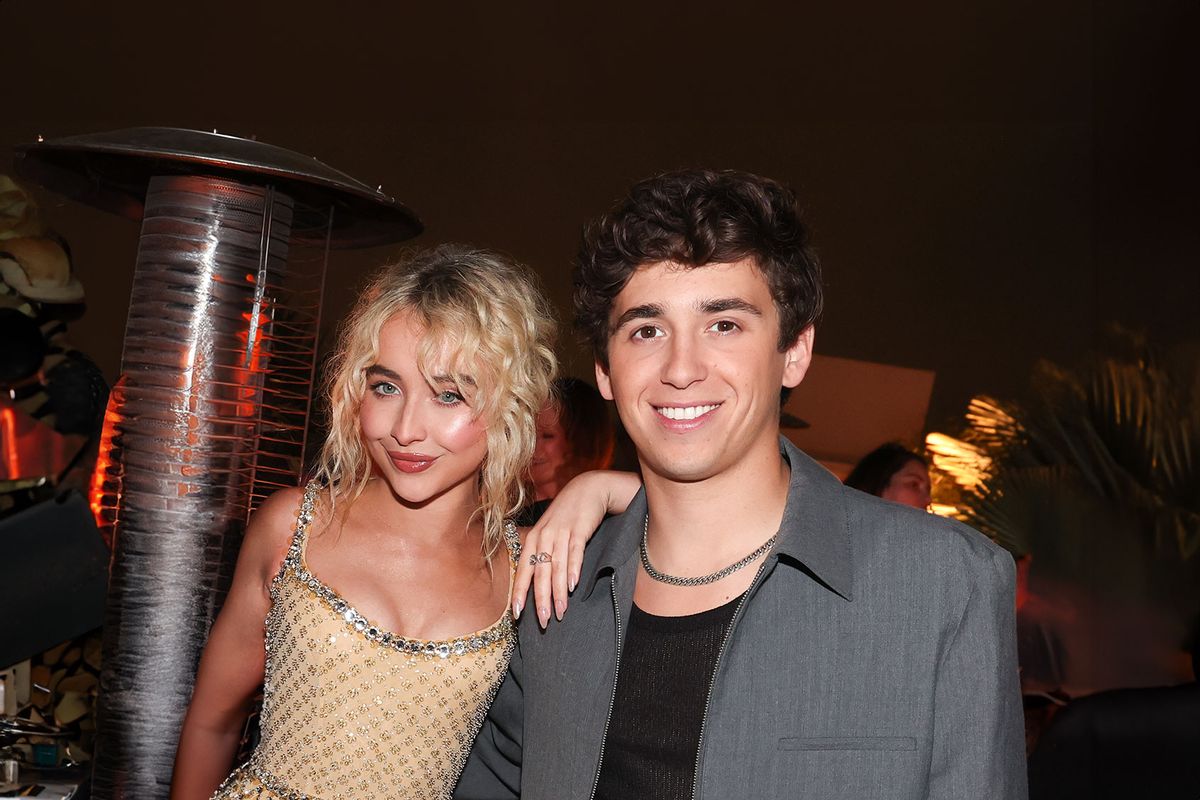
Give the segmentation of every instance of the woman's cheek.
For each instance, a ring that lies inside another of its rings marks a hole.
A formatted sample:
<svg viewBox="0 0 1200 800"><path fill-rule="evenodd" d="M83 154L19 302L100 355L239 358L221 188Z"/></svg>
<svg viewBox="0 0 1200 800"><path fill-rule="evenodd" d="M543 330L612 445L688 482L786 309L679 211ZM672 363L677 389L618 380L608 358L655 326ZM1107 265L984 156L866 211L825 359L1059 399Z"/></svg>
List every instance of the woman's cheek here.
<svg viewBox="0 0 1200 800"><path fill-rule="evenodd" d="M486 436L486 428L480 420L464 408L462 412L454 414L442 430L441 436L447 448L458 451L468 449L484 441Z"/></svg>
<svg viewBox="0 0 1200 800"><path fill-rule="evenodd" d="M362 402L359 409L360 430L367 440L377 440L385 438L388 434L390 426L386 412L381 408L382 404L367 396Z"/></svg>

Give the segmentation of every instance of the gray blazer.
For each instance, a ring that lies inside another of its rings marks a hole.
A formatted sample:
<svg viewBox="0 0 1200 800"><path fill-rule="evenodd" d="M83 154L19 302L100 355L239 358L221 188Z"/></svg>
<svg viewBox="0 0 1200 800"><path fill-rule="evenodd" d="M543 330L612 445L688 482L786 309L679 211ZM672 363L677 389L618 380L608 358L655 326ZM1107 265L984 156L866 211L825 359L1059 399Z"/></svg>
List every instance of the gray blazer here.
<svg viewBox="0 0 1200 800"><path fill-rule="evenodd" d="M697 759L695 798L806 798L966 800L1027 797L1023 725L1014 636L1014 563L1009 554L969 527L849 489L784 439L780 445L791 466L791 483L779 539L735 615L715 675ZM580 582L564 621L540 633L531 611L520 620L520 644L455 792L460 800L522 797L528 800L589 799L594 791L615 685L618 656L631 610L645 500L640 493L625 513L606 522L586 556Z"/></svg>

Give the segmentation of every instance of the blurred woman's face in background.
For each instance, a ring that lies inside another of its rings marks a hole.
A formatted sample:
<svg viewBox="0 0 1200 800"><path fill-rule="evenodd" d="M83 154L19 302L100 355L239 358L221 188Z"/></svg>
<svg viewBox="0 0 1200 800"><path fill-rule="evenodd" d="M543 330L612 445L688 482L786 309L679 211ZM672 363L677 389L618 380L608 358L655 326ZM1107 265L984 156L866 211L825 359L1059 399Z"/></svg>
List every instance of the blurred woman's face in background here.
<svg viewBox="0 0 1200 800"><path fill-rule="evenodd" d="M922 509L927 509L931 502L931 486L927 466L915 460L908 460L903 467L894 474L880 495L884 499Z"/></svg>
<svg viewBox="0 0 1200 800"><path fill-rule="evenodd" d="M531 479L535 485L535 500L552 499L561 487L558 482L570 454L569 446L557 412L552 407L546 407L539 415L537 421L537 439L531 467Z"/></svg>

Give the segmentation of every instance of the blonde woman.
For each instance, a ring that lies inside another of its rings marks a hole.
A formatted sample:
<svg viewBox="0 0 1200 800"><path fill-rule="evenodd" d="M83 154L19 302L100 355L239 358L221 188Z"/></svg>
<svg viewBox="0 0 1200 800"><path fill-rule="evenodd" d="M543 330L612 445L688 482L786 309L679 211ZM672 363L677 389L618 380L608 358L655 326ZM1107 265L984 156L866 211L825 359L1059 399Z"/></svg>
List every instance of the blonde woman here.
<svg viewBox="0 0 1200 800"><path fill-rule="evenodd" d="M328 392L331 428L311 484L272 495L250 521L229 594L204 651L177 755L172 800L199 798L448 798L515 645L513 621L531 577L536 576L537 613L545 625L554 584L554 612L561 617L567 591L577 578L583 542L611 503L602 481L570 499L572 509L531 535L517 583L521 533L508 521L527 500L522 483L535 445L535 419L546 400L555 368L551 313L524 270L492 253L447 245L411 256L380 271L343 325ZM225 780L251 700L263 683L262 739L251 759Z"/></svg>

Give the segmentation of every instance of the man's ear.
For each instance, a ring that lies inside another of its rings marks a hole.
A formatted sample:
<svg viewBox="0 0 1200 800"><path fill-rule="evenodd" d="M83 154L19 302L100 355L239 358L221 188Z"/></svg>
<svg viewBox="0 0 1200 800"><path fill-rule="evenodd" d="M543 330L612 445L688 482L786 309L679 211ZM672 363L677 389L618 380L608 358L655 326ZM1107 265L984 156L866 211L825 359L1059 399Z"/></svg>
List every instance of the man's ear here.
<svg viewBox="0 0 1200 800"><path fill-rule="evenodd" d="M782 382L782 387L793 388L799 385L804 377L811 362L813 342L815 334L814 327L810 325L801 332L793 344L784 352L785 360Z"/></svg>
<svg viewBox="0 0 1200 800"><path fill-rule="evenodd" d="M606 368L598 358L594 363L597 388L603 397L607 400L612 401L613 397L610 378Z"/></svg>

